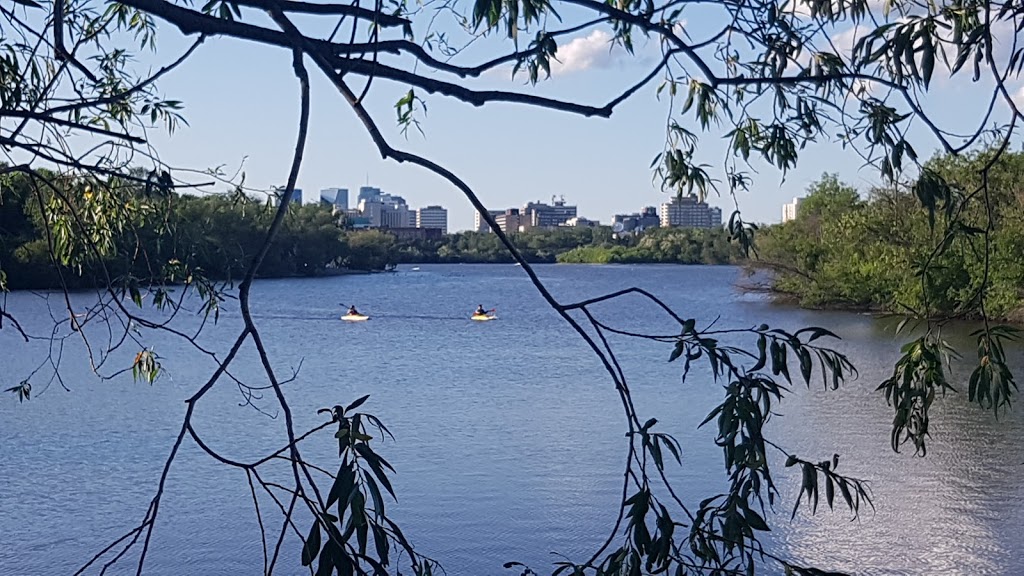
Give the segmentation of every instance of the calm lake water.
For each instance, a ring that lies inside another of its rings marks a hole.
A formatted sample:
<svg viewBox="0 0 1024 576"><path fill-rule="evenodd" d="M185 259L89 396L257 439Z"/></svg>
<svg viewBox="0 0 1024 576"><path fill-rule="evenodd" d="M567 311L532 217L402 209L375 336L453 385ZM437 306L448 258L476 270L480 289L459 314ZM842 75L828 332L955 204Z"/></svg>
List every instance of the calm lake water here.
<svg viewBox="0 0 1024 576"><path fill-rule="evenodd" d="M519 267L499 265L423 266L416 272L407 266L392 274L257 282L253 310L278 370L302 369L286 390L300 429L320 423L316 409L372 394L365 407L388 423L398 440L378 447L399 471L393 482L401 500L391 508L419 550L441 561L450 575L490 576L513 573L500 567L505 561L524 561L542 573L560 553L581 561L601 543L614 518L626 445L622 412L612 385L584 344L540 299ZM788 520L800 479L779 465L775 476L783 494L769 546L792 561L860 574L1018 574L1024 565L1019 529L1024 526L1023 419L1018 408L998 420L967 403L965 392L937 401L927 459L890 451L891 410L874 389L890 370L900 348L889 323L856 314L803 311L774 305L732 288L741 271L728 267L604 266L538 266L552 293L568 302L635 285L659 294L681 314L725 327L821 325L844 337L838 345L859 367L862 376L836 391L796 387L771 425L771 434L794 453L816 460L840 453L840 470L871 481L876 509L851 522L849 512L823 510ZM148 335L168 370L153 386L132 382L130 374L103 382L83 369L80 340L68 339L64 352L66 390L38 380L32 401L20 404L9 394L0 395L0 565L1 575L69 574L143 516L184 411L183 401L212 373L213 363L166 335ZM152 548L147 574L258 574L262 565L260 538L244 475L216 464L187 441L169 478ZM670 345L614 338L642 417L654 417L683 444L684 464L671 473L686 499L695 503L724 485L721 454L713 445L711 431L695 429L722 392L702 367L680 383L679 365L667 363ZM200 402L194 422L200 433L227 455L244 460L281 445L284 424L243 405L237 388L225 380ZM603 321L623 329L669 334L678 330L662 312L638 297L594 307ZM14 386L44 358L44 344L25 345L7 325L0 333L0 386ZM46 331L50 321L47 301L37 294L9 294L6 307L34 332ZM236 303L228 302L219 324L203 334L202 343L223 352L240 329ZM327 433L304 444L306 453L328 467L336 466L336 445ZM261 384L253 350L246 348L234 375ZM338 322L339 303L354 304L373 319L360 325ZM466 318L477 304L497 308L500 321L474 324ZM304 574L293 543L278 573ZM133 349L114 359L130 361ZM256 403L274 412L270 399Z"/></svg>

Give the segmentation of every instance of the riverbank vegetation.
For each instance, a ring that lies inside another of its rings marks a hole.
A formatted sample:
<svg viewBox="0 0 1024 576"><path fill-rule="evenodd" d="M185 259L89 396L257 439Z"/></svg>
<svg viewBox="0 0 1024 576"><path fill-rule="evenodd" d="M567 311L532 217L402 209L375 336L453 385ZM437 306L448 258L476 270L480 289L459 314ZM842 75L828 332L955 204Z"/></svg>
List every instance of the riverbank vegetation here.
<svg viewBox="0 0 1024 576"><path fill-rule="evenodd" d="M914 187L873 188L863 193L827 174L810 186L795 220L764 229L759 246L759 258L751 265L772 271L766 288L780 297L793 299L806 307L845 308L902 313L925 310L929 316L975 318L986 312L992 318L1021 320L1024 302L1024 154L1005 152L988 170L989 202L962 202L981 189L980 175L997 151L988 149L963 156L935 156L921 169L939 182L942 194L929 205L919 197L921 182ZM992 219L992 235L984 236L990 211Z"/></svg>
<svg viewBox="0 0 1024 576"><path fill-rule="evenodd" d="M678 228L658 229L649 230L624 242L616 244L606 243L600 245L580 246L558 256L558 261L565 263L664 263L687 264L728 264L743 260L742 251L738 245L729 241L728 233L722 228L706 229Z"/></svg>
<svg viewBox="0 0 1024 576"><path fill-rule="evenodd" d="M202 196L155 190L127 181L113 184L116 192L90 185L88 180L63 180L50 175L58 190L45 186L36 188L21 172L0 175L0 263L9 289L78 288L104 285L112 279L137 284L176 282L190 276L229 281L241 279L254 254L258 252L277 207L240 192ZM380 270L393 259L395 237L376 231L344 231L329 211L315 205L291 207L283 219L276 240L270 244L259 277L313 276L331 269ZM70 219L88 228L103 247L101 253L90 249L82 235L67 235ZM112 214L124 224L111 227ZM50 243L56 252L51 256Z"/></svg>
<svg viewBox="0 0 1024 576"><path fill-rule="evenodd" d="M622 263L724 264L738 261L742 258L740 249L728 240L728 236L724 229L705 230L691 229L651 229L640 234L616 238L609 227L567 227L547 230L534 230L513 234L509 237L527 261L533 263L589 263L593 264ZM396 247L396 261L402 263L510 263L515 260L494 233L460 232L437 239L399 242Z"/></svg>
<svg viewBox="0 0 1024 576"><path fill-rule="evenodd" d="M180 194L170 191L155 193L136 183L122 182L117 197L128 199L114 207L111 194L91 187L87 181L64 181L60 191L97 233L108 225L104 213L115 208L123 213L127 225L102 232L106 249L101 260L87 257L72 239L61 240L70 211L59 211L58 193L44 186L37 199L28 178L19 172L0 176L0 270L4 271L9 289L78 288L103 285L106 275L136 283L162 283L194 272L215 281L240 279L252 255L256 253L277 208L237 190L227 195ZM433 239L399 239L383 230L347 230L329 209L315 204L290 207L261 267L260 277L315 276L340 271L379 271L394 263L511 263L513 258L494 233L460 232ZM616 239L608 227L582 227L531 231L511 235L527 262L727 264L739 258L739 249L729 242L724 230L652 230L642 235ZM51 239L62 246L56 267L48 249ZM49 209L44 219L39 202Z"/></svg>

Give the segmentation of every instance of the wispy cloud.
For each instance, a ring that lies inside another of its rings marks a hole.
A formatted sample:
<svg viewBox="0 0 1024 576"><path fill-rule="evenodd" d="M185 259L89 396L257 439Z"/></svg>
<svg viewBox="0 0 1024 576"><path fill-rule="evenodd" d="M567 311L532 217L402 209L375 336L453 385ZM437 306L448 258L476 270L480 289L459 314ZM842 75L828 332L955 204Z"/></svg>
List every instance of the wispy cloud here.
<svg viewBox="0 0 1024 576"><path fill-rule="evenodd" d="M831 37L832 45L841 57L848 61L852 55L853 49L858 41L870 32L870 28L859 24L840 32Z"/></svg>

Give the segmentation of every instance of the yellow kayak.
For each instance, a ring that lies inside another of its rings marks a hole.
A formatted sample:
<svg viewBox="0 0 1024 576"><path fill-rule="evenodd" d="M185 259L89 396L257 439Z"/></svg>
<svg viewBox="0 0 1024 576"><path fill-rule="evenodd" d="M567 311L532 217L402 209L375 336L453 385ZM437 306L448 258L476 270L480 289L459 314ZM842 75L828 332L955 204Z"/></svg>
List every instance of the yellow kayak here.
<svg viewBox="0 0 1024 576"><path fill-rule="evenodd" d="M352 315L354 314L345 314L347 315L341 316L341 320L345 321L356 322L361 321L365 321L369 319L369 316L364 315L360 314Z"/></svg>
<svg viewBox="0 0 1024 576"><path fill-rule="evenodd" d="M478 321L488 321L497 319L497 317L493 315L475 315L475 314L471 316L471 320Z"/></svg>

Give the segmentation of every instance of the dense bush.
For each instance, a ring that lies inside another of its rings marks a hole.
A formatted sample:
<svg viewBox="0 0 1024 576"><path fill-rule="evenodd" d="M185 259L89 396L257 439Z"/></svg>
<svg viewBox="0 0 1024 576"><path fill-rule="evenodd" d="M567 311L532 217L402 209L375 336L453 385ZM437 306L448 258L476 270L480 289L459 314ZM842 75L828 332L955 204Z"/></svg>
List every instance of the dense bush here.
<svg viewBox="0 0 1024 576"><path fill-rule="evenodd" d="M848 307L888 311L927 310L934 317L975 317L981 313L983 278L988 277L985 306L994 317L1011 318L1021 308L1024 273L1024 153L1007 153L996 163L988 179L992 195L990 253L985 250L984 230L989 224L989 205L979 200L967 203L962 221L952 224L945 206L957 206L981 185L977 175L994 151L984 150L963 158L935 156L924 167L949 184L949 201L936 204L934 213L923 206L914 189L872 189L862 198L854 189L828 174L811 186L795 220L765 229L760 245L760 258L754 265L774 270L771 289L810 307ZM936 250L946 243L946 251Z"/></svg>

